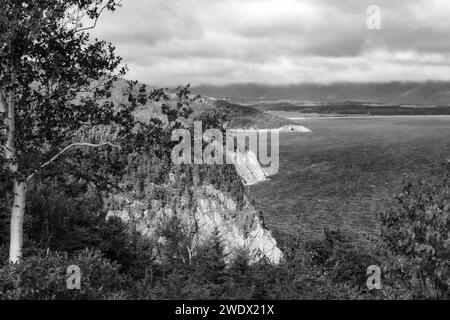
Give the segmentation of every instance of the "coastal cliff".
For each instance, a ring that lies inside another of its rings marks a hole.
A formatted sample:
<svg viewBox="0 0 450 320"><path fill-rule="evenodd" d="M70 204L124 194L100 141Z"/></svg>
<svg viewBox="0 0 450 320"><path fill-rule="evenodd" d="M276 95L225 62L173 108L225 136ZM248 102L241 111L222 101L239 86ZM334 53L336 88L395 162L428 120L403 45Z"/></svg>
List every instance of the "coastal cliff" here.
<svg viewBox="0 0 450 320"><path fill-rule="evenodd" d="M253 185L268 180L269 175L259 163L256 155L251 151L244 152L229 152L228 155L234 164L236 168L238 174L242 179L243 185Z"/></svg>
<svg viewBox="0 0 450 320"><path fill-rule="evenodd" d="M141 202L136 200L132 202L122 198L126 203L121 210L112 210L108 212L107 218L118 217L143 236L162 244L166 240L159 235L158 229L166 227L174 217L181 223L183 232L191 237L190 250L195 254L196 248L207 242L210 237L215 231L219 233L223 244L227 262L231 261L243 250L247 252L250 259L249 263L253 263L265 258L274 264L278 264L282 257L282 253L271 233L265 226L261 213L245 198L243 205L239 208L235 200L225 193L210 186L192 187L192 197L195 203L193 209L183 206L188 200L181 197L175 209L168 206L163 206L155 201L149 209Z"/></svg>

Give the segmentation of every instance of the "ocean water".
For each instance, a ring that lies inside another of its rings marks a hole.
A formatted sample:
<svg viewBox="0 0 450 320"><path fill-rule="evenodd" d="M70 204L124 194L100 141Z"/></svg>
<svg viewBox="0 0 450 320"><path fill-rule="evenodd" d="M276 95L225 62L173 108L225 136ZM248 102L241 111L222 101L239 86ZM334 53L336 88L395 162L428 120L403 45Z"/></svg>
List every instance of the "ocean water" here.
<svg viewBox="0 0 450 320"><path fill-rule="evenodd" d="M397 205L394 195L400 193L405 176L426 178L439 173L440 164L450 156L450 116L431 117L418 116L416 117L391 117L346 119L306 119L298 122L311 129L313 133L296 133L282 134L280 138L280 171L268 181L249 187L257 206L262 210L266 224L275 233L300 233L305 240L322 237L324 228L340 229L348 232L364 243L376 239L379 234L377 213Z"/></svg>

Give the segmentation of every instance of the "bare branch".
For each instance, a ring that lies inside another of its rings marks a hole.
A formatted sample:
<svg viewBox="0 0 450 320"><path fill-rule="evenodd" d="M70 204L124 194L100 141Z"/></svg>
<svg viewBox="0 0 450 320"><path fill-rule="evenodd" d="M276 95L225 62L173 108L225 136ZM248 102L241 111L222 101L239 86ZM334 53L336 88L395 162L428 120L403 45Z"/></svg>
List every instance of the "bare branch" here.
<svg viewBox="0 0 450 320"><path fill-rule="evenodd" d="M75 32L76 33L93 29L95 28L100 17L103 11L109 7L109 4L107 3L101 8L96 17L94 21L94 24L91 26L79 29L76 29ZM122 1L120 0L116 2L114 2L115 7L116 6L120 6L122 5Z"/></svg>
<svg viewBox="0 0 450 320"><path fill-rule="evenodd" d="M110 146L114 148L121 149L121 147L110 142L106 142L104 143L97 144L87 143L74 143L66 147L48 161L42 165L31 174L27 177L27 182L31 180L38 171L41 170L49 165L53 162L55 161L66 152L72 148L79 147L89 147L98 148L104 146Z"/></svg>
<svg viewBox="0 0 450 320"><path fill-rule="evenodd" d="M102 13L107 7L106 4L105 6L101 8L97 17L95 18L94 23L92 26L81 28L76 30L75 33L81 32L94 29L95 28L100 17Z"/></svg>

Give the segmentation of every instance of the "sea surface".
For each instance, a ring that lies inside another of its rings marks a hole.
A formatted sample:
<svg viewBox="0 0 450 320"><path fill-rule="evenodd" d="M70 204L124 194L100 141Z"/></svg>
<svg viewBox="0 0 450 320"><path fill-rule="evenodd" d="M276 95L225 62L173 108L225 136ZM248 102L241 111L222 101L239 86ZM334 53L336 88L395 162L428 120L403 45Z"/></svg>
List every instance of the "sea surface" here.
<svg viewBox="0 0 450 320"><path fill-rule="evenodd" d="M423 116L405 117L392 117L324 118L303 119L297 122L312 130L312 133L289 133L280 135L280 171L268 181L249 187L257 206L262 210L266 224L275 234L284 233L299 233L305 241L322 237L324 228L340 229L346 231L363 243L377 239L379 235L378 213L398 206L393 196L401 192L403 180L408 176L414 178L427 178L439 174L440 164L450 157L450 116Z"/></svg>

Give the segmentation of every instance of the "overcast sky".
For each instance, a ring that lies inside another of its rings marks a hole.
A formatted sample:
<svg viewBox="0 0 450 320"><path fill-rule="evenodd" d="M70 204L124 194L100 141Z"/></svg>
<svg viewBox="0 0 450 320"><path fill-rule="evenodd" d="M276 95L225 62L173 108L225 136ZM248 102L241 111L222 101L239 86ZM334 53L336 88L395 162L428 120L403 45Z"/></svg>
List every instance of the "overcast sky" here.
<svg viewBox="0 0 450 320"><path fill-rule="evenodd" d="M123 7L114 13L103 16L95 32L95 36L113 43L129 68L128 78L154 85L203 84L220 84L250 82L270 84L282 84L308 82L362 81L425 80L450 80L450 0L232 0L123 0ZM366 11L369 5L377 5L381 10L381 30L369 30L366 23L369 16Z"/></svg>

